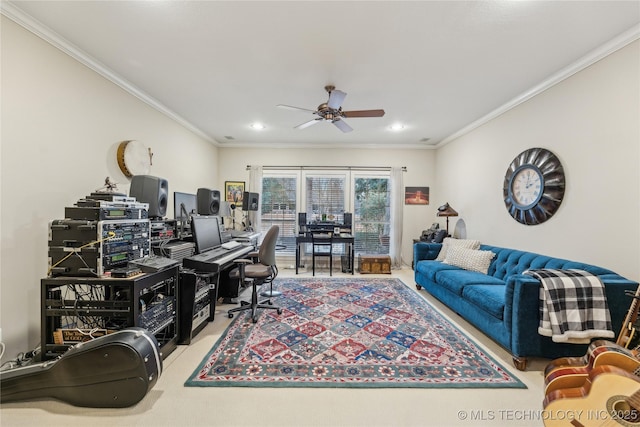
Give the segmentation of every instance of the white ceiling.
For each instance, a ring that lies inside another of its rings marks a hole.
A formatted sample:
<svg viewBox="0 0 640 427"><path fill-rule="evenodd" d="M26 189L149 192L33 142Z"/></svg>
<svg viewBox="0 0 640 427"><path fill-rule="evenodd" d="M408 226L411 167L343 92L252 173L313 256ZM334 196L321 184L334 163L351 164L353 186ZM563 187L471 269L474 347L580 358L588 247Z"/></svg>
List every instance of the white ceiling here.
<svg viewBox="0 0 640 427"><path fill-rule="evenodd" d="M219 146L362 146L435 147L500 113L614 49L638 37L640 25L640 1L165 1L4 1L2 12L45 38ZM293 127L314 118L311 113L275 108L280 103L313 110L328 99L323 87L329 83L348 94L343 104L344 110L383 109L387 112L383 118L352 118L346 120L355 131L345 134L326 121L302 130ZM250 123L260 121L267 127L261 131L250 129ZM406 127L399 133L388 128L398 121Z"/></svg>

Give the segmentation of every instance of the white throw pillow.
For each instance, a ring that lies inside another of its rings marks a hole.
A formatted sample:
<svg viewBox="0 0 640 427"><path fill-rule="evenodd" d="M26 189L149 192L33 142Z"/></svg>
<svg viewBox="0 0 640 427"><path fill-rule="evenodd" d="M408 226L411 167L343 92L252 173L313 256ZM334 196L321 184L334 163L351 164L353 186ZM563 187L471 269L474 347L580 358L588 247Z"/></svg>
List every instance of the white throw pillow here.
<svg viewBox="0 0 640 427"><path fill-rule="evenodd" d="M435 261L443 261L446 259L449 248L454 247L461 247L471 249L478 249L480 246L480 240L464 239L445 238L443 242L442 247Z"/></svg>
<svg viewBox="0 0 640 427"><path fill-rule="evenodd" d="M449 248L445 261L445 263L457 266L466 270L475 271L487 274L489 266L495 255L494 252L490 251L477 250L454 246Z"/></svg>

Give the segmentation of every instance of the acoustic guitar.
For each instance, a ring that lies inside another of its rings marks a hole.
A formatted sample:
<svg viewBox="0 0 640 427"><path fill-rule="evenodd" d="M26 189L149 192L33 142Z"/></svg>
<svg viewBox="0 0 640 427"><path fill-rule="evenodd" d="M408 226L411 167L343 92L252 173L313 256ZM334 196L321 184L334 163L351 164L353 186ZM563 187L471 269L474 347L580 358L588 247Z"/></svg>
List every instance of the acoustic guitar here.
<svg viewBox="0 0 640 427"><path fill-rule="evenodd" d="M115 408L132 406L141 400L158 380L162 371L162 361L157 340L151 333L141 328L127 328L71 347L57 359L29 365L0 372L0 402L4 403L22 400L45 398L54 398L77 406Z"/></svg>
<svg viewBox="0 0 640 427"><path fill-rule="evenodd" d="M584 356L574 357L564 357L555 359L548 363L544 372L545 378L547 377L556 370L571 367L582 367L593 366L598 362L598 358L604 354L602 353L613 352L622 353L631 357L638 357L638 351L627 349L611 341L599 339L590 343Z"/></svg>
<svg viewBox="0 0 640 427"><path fill-rule="evenodd" d="M634 295L630 295L630 290L627 294L632 297L632 301L616 343L626 348L633 348L640 343L640 334L636 329L636 325L638 318L638 313L640 306L640 285Z"/></svg>
<svg viewBox="0 0 640 427"><path fill-rule="evenodd" d="M550 363L545 370L545 395L553 391L557 390L580 387L583 386L591 371L600 366L608 365L621 369L626 372L640 375L640 359L638 359L636 353L619 346L615 343L603 340L593 341L585 357L579 358L574 358L580 360L580 364L573 358L566 358L558 359ZM585 359L588 361L584 364Z"/></svg>
<svg viewBox="0 0 640 427"><path fill-rule="evenodd" d="M566 427L571 425L575 427L610 426L623 426L628 427L640 424L640 378L632 374L615 367L605 365L593 369L582 387L554 391L546 395L543 404L546 416L543 421L545 427Z"/></svg>

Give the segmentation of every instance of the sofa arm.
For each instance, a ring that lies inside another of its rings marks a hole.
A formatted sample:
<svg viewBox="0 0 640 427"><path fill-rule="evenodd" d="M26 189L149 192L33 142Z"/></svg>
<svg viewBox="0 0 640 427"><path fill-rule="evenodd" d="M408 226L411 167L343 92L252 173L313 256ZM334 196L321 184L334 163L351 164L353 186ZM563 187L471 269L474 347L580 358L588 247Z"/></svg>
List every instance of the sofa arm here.
<svg viewBox="0 0 640 427"><path fill-rule="evenodd" d="M506 283L505 305L504 320L506 329L511 332L511 351L514 356L528 356L539 352L542 344L538 333L539 319L539 291L541 284L539 280L527 275L517 274L507 278Z"/></svg>
<svg viewBox="0 0 640 427"><path fill-rule="evenodd" d="M439 253L442 246L442 243L436 243L418 242L414 244L414 258L413 256L414 263L424 260L435 260Z"/></svg>
<svg viewBox="0 0 640 427"><path fill-rule="evenodd" d="M511 276L506 280L505 309L504 316L505 326L511 333L511 348L513 355L518 356L534 355L543 353L544 340L537 332L539 324L539 291L541 284L538 280L530 276L520 274ZM631 298L624 292L629 291L635 291L639 283L619 277L617 278L601 278L604 284L614 332L617 334L631 303ZM550 357L561 357L559 356L546 356Z"/></svg>

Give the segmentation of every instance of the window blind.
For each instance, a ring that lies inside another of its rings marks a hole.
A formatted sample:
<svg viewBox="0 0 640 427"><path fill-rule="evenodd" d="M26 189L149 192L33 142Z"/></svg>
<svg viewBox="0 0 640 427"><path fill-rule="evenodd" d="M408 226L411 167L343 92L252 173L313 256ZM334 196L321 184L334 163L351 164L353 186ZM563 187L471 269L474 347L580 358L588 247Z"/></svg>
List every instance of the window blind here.
<svg viewBox="0 0 640 427"><path fill-rule="evenodd" d="M264 233L273 225L278 225L280 229L277 244L283 248L278 253L289 255L295 254L295 238L297 234L296 220L297 192L297 179L290 176L288 177L263 177L262 190L261 231Z"/></svg>
<svg viewBox="0 0 640 427"><path fill-rule="evenodd" d="M307 176L305 187L306 202L305 211L307 214L308 221L331 221L342 222L343 216L345 209L345 177L317 176Z"/></svg>

